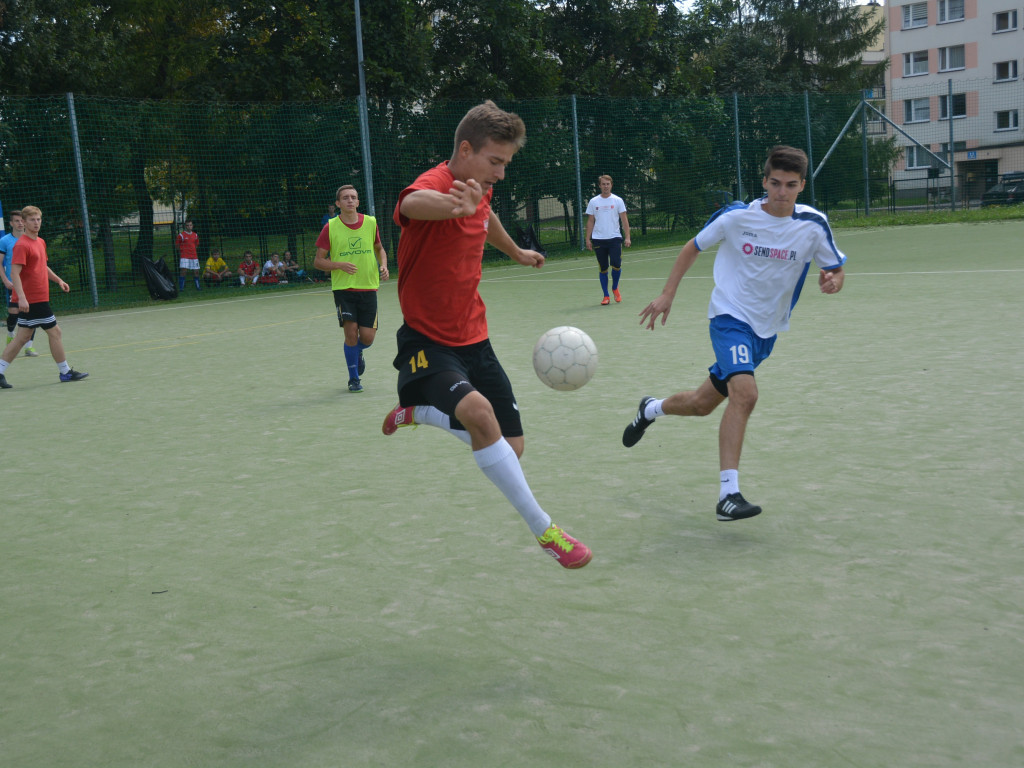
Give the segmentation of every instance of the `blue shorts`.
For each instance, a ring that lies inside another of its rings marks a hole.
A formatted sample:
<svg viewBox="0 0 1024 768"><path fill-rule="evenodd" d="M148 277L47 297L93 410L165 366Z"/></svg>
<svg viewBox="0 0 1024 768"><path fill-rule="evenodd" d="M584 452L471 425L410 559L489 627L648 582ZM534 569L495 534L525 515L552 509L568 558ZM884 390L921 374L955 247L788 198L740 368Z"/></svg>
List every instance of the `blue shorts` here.
<svg viewBox="0 0 1024 768"><path fill-rule="evenodd" d="M711 319L709 331L717 362L709 368L712 382L721 393L728 379L739 373L752 373L771 353L777 336L766 339L757 336L748 324L729 315L720 315Z"/></svg>

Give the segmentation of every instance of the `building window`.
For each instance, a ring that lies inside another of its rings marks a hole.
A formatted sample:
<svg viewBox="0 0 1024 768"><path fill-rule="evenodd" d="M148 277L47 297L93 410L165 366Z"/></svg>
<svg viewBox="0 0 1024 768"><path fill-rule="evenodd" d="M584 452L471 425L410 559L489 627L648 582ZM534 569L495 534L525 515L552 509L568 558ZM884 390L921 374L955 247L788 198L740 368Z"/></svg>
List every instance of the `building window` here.
<svg viewBox="0 0 1024 768"><path fill-rule="evenodd" d="M904 101L904 123L927 122L930 118L929 97L910 99Z"/></svg>
<svg viewBox="0 0 1024 768"><path fill-rule="evenodd" d="M923 50L904 54L904 77L928 74L928 50Z"/></svg>
<svg viewBox="0 0 1024 768"><path fill-rule="evenodd" d="M903 30L927 26L928 17L927 8L927 2L910 3L903 6Z"/></svg>
<svg viewBox="0 0 1024 768"><path fill-rule="evenodd" d="M932 165L932 159L929 153L922 147L916 145L906 146L906 168L911 169L930 168Z"/></svg>
<svg viewBox="0 0 1024 768"><path fill-rule="evenodd" d="M1019 112L1016 108L1011 110L999 111L996 112L996 131L1016 130L1019 129Z"/></svg>
<svg viewBox="0 0 1024 768"><path fill-rule="evenodd" d="M939 58L939 71L942 72L956 70L961 70L965 68L965 45L959 45L938 48Z"/></svg>
<svg viewBox="0 0 1024 768"><path fill-rule="evenodd" d="M951 117L956 118L967 117L966 104L966 94L961 93L959 94L952 94L952 108L950 108L950 98L947 94L939 97L940 114L939 119L945 120Z"/></svg>
<svg viewBox="0 0 1024 768"><path fill-rule="evenodd" d="M953 159L949 157L949 142L945 142L941 144L941 150L939 154L949 163ZM967 152L967 145L966 141L956 141L954 144L954 152Z"/></svg>
<svg viewBox="0 0 1024 768"><path fill-rule="evenodd" d="M994 66L996 82L1016 80L1018 76L1018 64L1017 59L1003 62L996 62Z"/></svg>
<svg viewBox="0 0 1024 768"><path fill-rule="evenodd" d="M964 0L938 0L938 19L939 23L951 22L964 20Z"/></svg>
<svg viewBox="0 0 1024 768"><path fill-rule="evenodd" d="M1018 25L1017 16L1017 10L1015 9L994 14L994 30L996 33L1016 30ZM906 10L904 15L906 18Z"/></svg>

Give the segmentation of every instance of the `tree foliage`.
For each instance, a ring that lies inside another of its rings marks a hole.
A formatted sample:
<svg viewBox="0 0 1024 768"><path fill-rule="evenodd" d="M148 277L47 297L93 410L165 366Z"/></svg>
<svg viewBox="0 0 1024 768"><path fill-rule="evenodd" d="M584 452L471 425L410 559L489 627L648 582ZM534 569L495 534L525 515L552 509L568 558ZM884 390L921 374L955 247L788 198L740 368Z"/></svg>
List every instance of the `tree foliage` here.
<svg viewBox="0 0 1024 768"><path fill-rule="evenodd" d="M880 30L851 0L699 0L687 13L671 0L365 0L361 4L366 88L373 99L403 103L441 99L536 98L567 94L637 98L732 92L850 91L876 83L878 72L862 67L859 56ZM10 94L73 93L132 98L279 102L351 97L359 93L354 3L342 0L106 0L0 0L0 92Z"/></svg>

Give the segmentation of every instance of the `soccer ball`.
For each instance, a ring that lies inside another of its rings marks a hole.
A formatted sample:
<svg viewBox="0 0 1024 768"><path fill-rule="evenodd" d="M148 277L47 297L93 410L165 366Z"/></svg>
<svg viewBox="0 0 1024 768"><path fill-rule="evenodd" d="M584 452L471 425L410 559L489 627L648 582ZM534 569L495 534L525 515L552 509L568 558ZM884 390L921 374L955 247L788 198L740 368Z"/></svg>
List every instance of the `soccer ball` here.
<svg viewBox="0 0 1024 768"><path fill-rule="evenodd" d="M570 326L559 326L548 331L541 336L533 349L533 367L542 382L553 389L566 391L579 389L592 378L596 370L598 359L598 354L596 346L590 337L580 329Z"/></svg>

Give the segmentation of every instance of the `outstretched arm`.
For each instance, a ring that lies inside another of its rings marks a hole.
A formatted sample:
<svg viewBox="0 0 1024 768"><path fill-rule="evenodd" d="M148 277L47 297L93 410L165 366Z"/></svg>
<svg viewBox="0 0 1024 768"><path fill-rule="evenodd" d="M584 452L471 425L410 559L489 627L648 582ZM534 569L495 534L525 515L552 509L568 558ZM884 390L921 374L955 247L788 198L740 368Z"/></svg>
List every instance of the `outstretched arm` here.
<svg viewBox="0 0 1024 768"><path fill-rule="evenodd" d="M657 317L661 315L661 324L665 326L680 281L696 260L700 253L696 246L695 239L691 239L683 247L674 264L661 294L640 313L641 325L646 322L647 328L653 330Z"/></svg>
<svg viewBox="0 0 1024 768"><path fill-rule="evenodd" d="M483 196L483 189L475 179L469 179L464 182L456 179L448 193L443 193L436 190L426 189L414 190L403 198L400 207L400 214L410 219L421 220L444 220L468 216L475 213Z"/></svg>
<svg viewBox="0 0 1024 768"><path fill-rule="evenodd" d="M492 210L489 215L488 230L486 242L504 253L518 263L527 266L532 266L539 269L545 264L545 256L537 251L524 249L518 246L504 228L496 214Z"/></svg>

